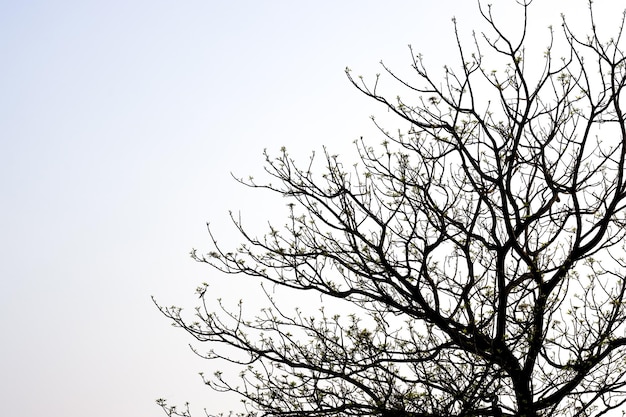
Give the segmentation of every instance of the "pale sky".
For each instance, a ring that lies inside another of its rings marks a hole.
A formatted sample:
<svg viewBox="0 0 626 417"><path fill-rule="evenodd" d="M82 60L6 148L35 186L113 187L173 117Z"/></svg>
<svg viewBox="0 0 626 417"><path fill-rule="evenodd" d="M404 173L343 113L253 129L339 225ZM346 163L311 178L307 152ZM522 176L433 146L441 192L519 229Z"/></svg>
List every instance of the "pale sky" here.
<svg viewBox="0 0 626 417"><path fill-rule="evenodd" d="M266 218L283 216L284 201L237 185L229 174L262 178L263 148L276 152L283 145L301 159L324 146L349 158L353 140L363 135L373 145L380 143L368 116L387 111L359 94L346 80L344 67L370 78L380 71L379 60L405 72L410 66L409 44L422 53L435 71L458 60L453 42L451 17L456 15L464 37L480 26L475 2L467 0L305 1L125 0L91 1L0 0L0 249L2 256L0 267L0 400L2 415L20 417L135 417L163 415L153 401L160 396L179 404L189 400L195 410L226 411L235 403L204 388L197 372L210 374L219 365L196 358L186 346L191 340L159 314L149 298L152 294L164 305L178 304L192 310L197 300L194 290L203 280L215 285L216 296L256 301L259 289L255 283L242 287L189 258L190 248L210 250L205 224L209 220L222 242L240 242L228 220L228 210L241 211L245 221L262 230ZM536 0L530 20L540 40L550 20L558 27L560 10L577 17L585 16L586 0ZM508 20L516 13L511 1L497 0L495 6Z"/></svg>

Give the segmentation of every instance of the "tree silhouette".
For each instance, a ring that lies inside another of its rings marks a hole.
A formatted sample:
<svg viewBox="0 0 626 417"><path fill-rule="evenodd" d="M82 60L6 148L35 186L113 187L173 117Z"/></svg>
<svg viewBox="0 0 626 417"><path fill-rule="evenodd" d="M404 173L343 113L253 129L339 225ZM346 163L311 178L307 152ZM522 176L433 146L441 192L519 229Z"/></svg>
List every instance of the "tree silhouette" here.
<svg viewBox="0 0 626 417"><path fill-rule="evenodd" d="M283 148L277 157L266 156L266 170L273 179L272 183L240 182L290 198L289 215L285 227L273 227L260 239L248 233L237 218L232 218L245 243L232 252L224 250L209 231L216 248L205 256L193 250L192 257L228 274L241 274L296 291L306 291L351 306L349 315L330 314L322 308L317 316L282 310L279 301L268 295L270 306L253 318L209 302L201 286L201 304L193 318L185 318L178 307L158 308L177 325L211 348L205 356L241 365L240 379L232 380L218 373L204 380L212 389L237 393L244 399L246 416L595 416L601 416L626 402L626 183L625 56L620 47L624 18L614 39L600 40L590 2L590 36L576 36L564 20L557 36L550 27L548 44L542 56L526 55L528 3L522 3L524 31L515 41L494 20L490 6L479 6L490 33L473 36L471 54L462 44L455 25L460 66L445 68L440 82L427 71L420 55L411 51L413 76L407 81L383 65L385 75L399 83L413 103L400 97L393 100L379 92L379 75L371 84L345 70L353 86L397 115L409 128L392 135L379 125L385 140L379 148L356 140L360 164L346 168L338 157L324 151L323 169L316 169L316 159L298 165ZM567 44L563 58L554 56L557 37ZM177 410L158 400L168 415L189 415L189 411Z"/></svg>

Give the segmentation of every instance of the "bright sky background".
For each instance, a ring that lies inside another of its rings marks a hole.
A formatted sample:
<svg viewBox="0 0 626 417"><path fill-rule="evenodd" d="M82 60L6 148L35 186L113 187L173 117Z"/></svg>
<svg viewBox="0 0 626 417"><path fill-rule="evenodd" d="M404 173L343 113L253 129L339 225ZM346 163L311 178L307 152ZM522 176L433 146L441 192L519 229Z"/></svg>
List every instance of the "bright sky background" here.
<svg viewBox="0 0 626 417"><path fill-rule="evenodd" d="M153 400L162 396L174 403L191 402L195 410L228 411L228 400L204 388L197 372L210 373L218 365L195 358L187 346L189 338L160 315L149 298L153 295L164 304L194 308L196 286L203 281L216 282L216 291L235 300L258 299L259 287L232 284L205 266L196 264L187 256L191 248L210 250L205 224L209 220L223 242L239 242L228 222L228 210L241 211L247 223L259 225L274 215L268 207L284 208L284 201L262 202L272 196L246 189L233 181L229 172L242 176L262 173L264 147L276 152L283 144L299 158L326 145L334 152L349 155L352 141L360 136L379 144L368 115L386 112L351 88L343 72L346 66L367 77L380 71L379 59L402 71L410 68L409 43L439 70L444 62L457 63L450 18L456 14L464 37L480 26L474 1L464 0L352 0L348 1L84 0L0 0L0 335L0 400L2 415L20 417L135 417L163 415ZM586 0L537 0L530 19L538 35L546 35L549 20L559 27L559 12L585 17ZM517 10L510 1L494 0L496 10L510 18Z"/></svg>

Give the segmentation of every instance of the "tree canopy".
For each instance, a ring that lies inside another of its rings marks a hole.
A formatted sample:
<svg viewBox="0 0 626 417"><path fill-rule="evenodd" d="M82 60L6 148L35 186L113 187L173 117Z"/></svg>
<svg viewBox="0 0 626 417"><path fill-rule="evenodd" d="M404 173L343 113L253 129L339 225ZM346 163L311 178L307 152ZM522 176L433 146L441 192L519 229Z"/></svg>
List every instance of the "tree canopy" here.
<svg viewBox="0 0 626 417"><path fill-rule="evenodd" d="M447 65L439 78L426 69L421 55L411 50L412 77L404 79L383 64L384 73L369 82L346 69L348 80L366 96L383 104L403 125L395 134L379 124L383 144L371 147L365 139L355 141L359 164L347 166L329 151L300 164L283 149L275 156L266 153L266 169L271 181L239 180L250 187L264 189L290 199L288 219L282 227L271 226L264 236L251 235L234 215L232 220L245 243L232 251L221 247L209 229L214 246L208 253L192 252L193 258L227 274L242 274L269 284L348 305L348 314L332 314L322 307L317 315L281 309L281 300L267 296L268 307L252 318L207 298L206 284L197 289L202 300L194 316L185 316L180 308L159 306L160 311L209 348L200 355L240 365L240 378L232 380L219 372L203 378L214 390L238 393L245 401L241 416L517 416L600 416L626 403L626 117L623 113L626 59L621 47L624 18L612 39L600 39L589 1L589 34L576 34L564 18L559 28L550 28L543 54L528 54L528 8L542 6L519 2L523 32L513 37L493 17L491 6L478 4L487 29L465 44L457 33L458 64ZM380 79L396 80L404 93L394 98L380 92ZM190 411L177 409L158 401L168 415L188 415ZM557 40L567 47L556 49Z"/></svg>

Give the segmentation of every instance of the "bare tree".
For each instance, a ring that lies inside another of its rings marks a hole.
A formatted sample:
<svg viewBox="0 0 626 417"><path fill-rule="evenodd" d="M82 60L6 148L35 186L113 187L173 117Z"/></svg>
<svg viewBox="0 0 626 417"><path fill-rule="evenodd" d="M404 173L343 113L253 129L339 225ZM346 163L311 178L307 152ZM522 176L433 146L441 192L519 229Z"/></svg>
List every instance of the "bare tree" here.
<svg viewBox="0 0 626 417"><path fill-rule="evenodd" d="M412 79L405 80L383 65L385 75L399 83L414 103L380 93L379 76L371 84L346 72L355 87L396 114L408 128L393 135L380 126L385 142L378 148L356 141L360 164L346 168L337 157L324 152L324 169L317 171L314 158L303 166L293 161L284 148L276 158L266 155L266 169L274 183L241 182L291 198L289 221L258 238L248 233L236 217L233 221L246 242L231 253L221 248L211 234L216 249L205 255L192 251L193 258L228 274L241 274L296 291L308 291L350 305L350 315L333 315L320 308L318 316L281 310L280 301L268 296L271 306L252 318L207 301L204 286L198 289L202 300L194 318L184 318L179 308L158 308L177 325L211 348L205 355L241 365L240 379L233 381L218 372L204 381L215 390L235 392L244 398L246 416L600 416L626 403L626 152L626 120L622 109L626 79L626 59L620 47L624 18L613 39L600 40L589 1L590 35L579 38L564 21L556 36L551 27L544 55L529 55L526 45L528 3L519 3L523 14L523 32L514 39L494 20L490 6L479 6L489 33L474 36L470 50L463 46L455 24L460 65L446 68L440 82L427 71L420 55L412 53ZM187 415L189 411L178 411L159 400L168 415ZM566 45L564 57L555 57L556 38ZM527 62L542 62L539 70Z"/></svg>

